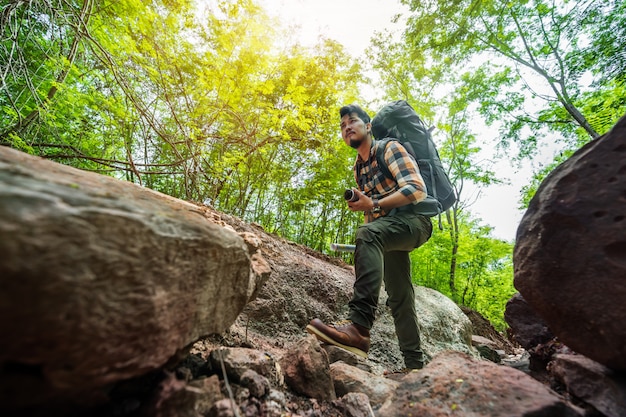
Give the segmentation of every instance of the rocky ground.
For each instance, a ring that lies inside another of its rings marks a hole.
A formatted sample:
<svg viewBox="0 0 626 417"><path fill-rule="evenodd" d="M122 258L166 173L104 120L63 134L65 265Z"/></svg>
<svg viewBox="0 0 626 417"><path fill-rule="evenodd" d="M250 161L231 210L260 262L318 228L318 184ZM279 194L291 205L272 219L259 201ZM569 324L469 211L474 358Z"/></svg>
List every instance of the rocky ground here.
<svg viewBox="0 0 626 417"><path fill-rule="evenodd" d="M380 315L372 334L372 349L366 361L332 346L321 345L302 330L313 316L328 320L342 319L352 286L353 268L341 261L265 233L259 226L246 224L238 219L206 209L216 221L241 232L253 233L260 237L265 258L271 266L272 275L254 301L249 304L227 332L204 339L193 346L190 358L200 365L200 374L179 368L178 374L203 378L212 373L220 382L220 396L229 400L196 415L227 416L233 415L302 416L380 416L407 415L439 416L448 415L479 416L555 416L618 417L626 410L622 394L626 392L626 384L623 377L570 350L549 332L537 340L526 340L538 335L537 326L546 326L539 320L526 330L520 325L518 338L514 340L497 332L485 318L471 309L462 309L472 326L471 352L443 352L429 356L430 363L421 371L408 374L392 372L403 367L394 336L388 332L392 324L382 298ZM265 377L267 389L251 388L250 377L242 384L240 374L252 368ZM608 395L588 395L591 386L602 387L595 390L610 392ZM216 352L228 351L226 362L215 361ZM163 415L181 415L167 406L158 411ZM262 352L265 359L249 358L249 352ZM270 371L257 367L269 357ZM520 316L524 321L533 315L523 310ZM257 398L250 394L253 390L266 393ZM273 366L282 369L282 376L277 376Z"/></svg>
<svg viewBox="0 0 626 417"><path fill-rule="evenodd" d="M327 322L344 318L354 279L353 268L338 260L268 234L259 226L128 183L64 166L8 149L0 149L0 253L0 274L3 278L1 328L10 341L0 345L0 414L26 416L329 416L552 416L618 417L626 415L626 357L623 320L625 315L623 190L626 117L608 133L586 145L544 179L519 226L514 254L516 295L508 302L505 314L513 344L474 311L463 311L444 295L423 287L415 287L415 298L427 366L409 374L387 373L403 367L383 290L367 361L322 344L303 330L314 316Z"/></svg>
<svg viewBox="0 0 626 417"><path fill-rule="evenodd" d="M231 415L284 415L303 416L378 415L383 401L376 398L376 389L364 388L360 391L370 393L361 399L353 392L345 392L350 395L319 394L324 391L297 392L299 383L306 385L324 385L323 378L289 384L263 376L268 389L251 388L264 394L257 398L251 395L249 379L242 385L242 372L257 368L256 375L274 375L274 371L259 368L259 362L269 361L280 368L281 358L289 356L301 358L316 356L298 351L303 345L316 344L304 331L307 321L314 317L330 320L340 318L348 299L352 283L352 267L336 259L265 233L259 226L247 224L236 218L206 209L215 221L239 232L253 233L261 238L264 257L271 266L272 276L253 302L249 304L228 331L220 335L212 335L194 344L188 357L174 370L174 374L192 384L210 378L214 378L214 390L221 393L208 401L212 408L199 411L196 405L196 415L226 416ZM395 340L374 340L368 360L364 361L333 347L322 345L335 376L330 385L339 386L337 364L347 364L366 373L364 377L368 384L380 384L378 390L389 396L397 387L382 389L386 382L372 383L378 377L397 385L410 375L392 372L402 368L402 361ZM474 329L474 345L486 347L501 365L495 365L529 372L529 355L524 349L495 330L488 321L475 311L463 309ZM160 415L179 415L179 401L162 401L155 412ZM306 359L304 365L286 365L300 366L298 373L316 373L308 368L315 359ZM463 391L450 391L447 395L458 392L455 400L462 401L468 394ZM216 360L217 352L228 351L226 361ZM462 367L467 367L474 359L468 357L462 360ZM216 406L216 398L229 399ZM353 385L358 378L352 375L349 379ZM263 359L253 356L263 351ZM227 368L240 370L223 372Z"/></svg>

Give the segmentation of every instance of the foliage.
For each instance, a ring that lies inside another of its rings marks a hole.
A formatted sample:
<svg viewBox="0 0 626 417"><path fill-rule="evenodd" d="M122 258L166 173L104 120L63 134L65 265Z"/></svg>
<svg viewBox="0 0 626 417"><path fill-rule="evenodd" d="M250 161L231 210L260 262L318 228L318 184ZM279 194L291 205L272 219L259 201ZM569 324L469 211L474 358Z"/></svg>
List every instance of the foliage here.
<svg viewBox="0 0 626 417"><path fill-rule="evenodd" d="M56 0L5 3L0 12L0 143L76 167L115 176L179 198L208 204L298 243L327 253L330 242L352 243L362 216L348 210L342 198L343 189L353 186L352 165L356 154L339 139L338 107L354 101L366 105L358 90L367 80L361 60L352 59L339 43L323 38L311 49L286 40L291 36L251 0L196 2L189 0ZM476 114L501 127L503 144L516 144L522 157L534 157L543 136L556 137L564 143L562 157L609 127L626 108L623 40L626 31L624 2L564 1L551 3L541 0L508 3L497 0L405 1L413 9L403 42L395 42L386 34L373 39L368 61L382 78L384 100L407 99L427 122L437 128L433 134L460 198L428 244L413 253L415 282L438 290L487 316L499 329L503 328L502 310L512 291L511 244L490 237L490 229L473 218L470 210L477 195L467 195L467 185L479 188L506 180L492 170L494 155L485 154L487 145L476 129Z"/></svg>
<svg viewBox="0 0 626 417"><path fill-rule="evenodd" d="M437 85L448 77L442 67L427 67L419 49L407 51L407 45L400 43L390 43L389 38L383 35L374 41L374 47L370 52L369 57L380 72L384 89L389 100L398 95L409 100L424 118L438 128L434 132L440 154L459 199L442 219L433 219L437 226L430 243L414 252L413 258L420 267L414 270L413 276L418 284L428 286L446 294L456 302L474 308L503 326L503 314L504 304L510 297L509 291L500 291L494 295L495 301L488 305L482 301L488 297L489 289L481 287L496 273L487 271L502 258L503 254L491 249L502 243L489 237L489 229L467 222L470 218L469 210L480 193L468 196L465 190L470 183L476 188L504 182L491 168L492 160L481 158L481 142L472 130L470 106L473 91L463 79L449 86L450 91L440 98L435 95ZM509 283L508 288L512 290L512 269L503 268L498 278ZM487 258L469 261L465 258L475 249L476 259L480 254Z"/></svg>
<svg viewBox="0 0 626 417"><path fill-rule="evenodd" d="M192 1L84 1L60 1L61 8L45 2L22 2L3 6L2 62L6 63L0 105L8 116L0 122L1 143L81 168L114 175L180 198L204 202L226 212L263 224L271 231L321 250L332 240L350 240L358 219L348 214L340 196L351 181L350 165L353 154L337 142L337 110L342 102L355 100L356 84L362 77L338 43L325 40L313 49L280 42L287 37L251 0L221 1L198 10Z"/></svg>
<svg viewBox="0 0 626 417"><path fill-rule="evenodd" d="M429 241L411 254L413 279L416 284L432 288L446 295L457 303L474 309L490 320L496 329L503 331L506 326L504 319L504 311L506 303L516 291L513 285L512 244L490 237L490 227L480 226L476 220L463 215L459 223L459 236L454 289L454 293L449 284L452 242L445 233L436 230Z"/></svg>
<svg viewBox="0 0 626 417"><path fill-rule="evenodd" d="M63 101L63 95L79 71L77 64L85 50L85 29L90 19L94 5L91 1L77 2L65 1L55 5L45 2L13 2L3 6L0 30L3 35L0 44L0 61L3 69L0 96L0 107L5 116L0 121L0 143L9 143L20 149L42 155L63 154L77 145L75 140L68 141L68 134L76 127L81 127L89 123L79 110L84 101L91 99L79 93L75 100L59 107L59 111L50 111L57 99ZM56 144L30 140L32 136L43 137L53 136L59 139ZM88 147L92 145L90 137L84 137L82 142ZM89 159L85 158L81 167L92 166Z"/></svg>
<svg viewBox="0 0 626 417"><path fill-rule="evenodd" d="M492 279L503 273L513 274L503 242L489 241L486 231L473 222L468 211L472 204L462 192L467 181L482 186L504 180L491 171L489 162L478 159L483 143L476 142L476 133L468 122L477 118L476 111L487 124L499 126L500 147L513 157L510 151L515 144L518 159L535 158L544 143L559 142L561 150L553 163L546 166L526 189L522 205L526 204L545 175L577 148L608 130L625 111L623 42L626 14L623 2L583 0L550 2L542 0L529 0L524 2L460 0L453 1L435 0L403 0L412 10L402 42L392 42L389 36L379 35L369 56L380 73L388 95L420 101L425 117L434 121L446 137L439 149L449 167L461 197L458 204L448 213L444 233L436 234L426 248L418 250L415 255L425 269L415 271L420 281L447 294L457 302L477 309L496 322L513 288L510 279ZM481 293L481 281L493 287L493 292Z"/></svg>
<svg viewBox="0 0 626 417"><path fill-rule="evenodd" d="M625 67L623 45L626 10L623 2L584 0L559 1L531 0L521 2L461 0L451 2L442 0L419 1L403 0L413 10L405 36L407 52L430 64L432 73L441 73L442 67L447 69L448 79L456 80L463 79L469 92L468 97L479 104L478 109L487 122L499 124L503 147L508 147L514 142L520 150L519 158L531 158L537 155L539 143L547 141L562 141L562 151L572 150L607 131L626 110L626 102L623 95Z"/></svg>

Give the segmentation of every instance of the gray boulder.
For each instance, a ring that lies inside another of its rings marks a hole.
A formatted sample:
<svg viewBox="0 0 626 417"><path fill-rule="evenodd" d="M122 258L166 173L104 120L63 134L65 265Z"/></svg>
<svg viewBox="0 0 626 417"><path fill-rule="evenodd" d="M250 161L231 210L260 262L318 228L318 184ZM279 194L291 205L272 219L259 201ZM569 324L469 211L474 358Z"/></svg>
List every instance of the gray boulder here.
<svg viewBox="0 0 626 417"><path fill-rule="evenodd" d="M422 349L425 355L426 362L439 353L447 350L460 351L478 357L478 353L472 344L473 327L470 320L456 304L446 296L435 290L420 286L414 286L417 316L421 334ZM385 356L394 355L397 359L397 368L403 368L403 361L398 346L391 310L385 306L387 295L381 290L379 313L371 332L371 345L370 356Z"/></svg>

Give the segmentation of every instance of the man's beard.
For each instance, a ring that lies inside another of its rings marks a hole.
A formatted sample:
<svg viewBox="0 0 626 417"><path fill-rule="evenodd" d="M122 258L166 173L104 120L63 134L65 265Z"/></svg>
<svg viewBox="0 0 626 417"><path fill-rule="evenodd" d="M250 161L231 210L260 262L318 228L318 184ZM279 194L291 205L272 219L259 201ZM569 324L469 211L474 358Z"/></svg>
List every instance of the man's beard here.
<svg viewBox="0 0 626 417"><path fill-rule="evenodd" d="M361 145L363 143L363 139L362 138L360 139L350 139L350 147L355 148L353 149L358 149Z"/></svg>

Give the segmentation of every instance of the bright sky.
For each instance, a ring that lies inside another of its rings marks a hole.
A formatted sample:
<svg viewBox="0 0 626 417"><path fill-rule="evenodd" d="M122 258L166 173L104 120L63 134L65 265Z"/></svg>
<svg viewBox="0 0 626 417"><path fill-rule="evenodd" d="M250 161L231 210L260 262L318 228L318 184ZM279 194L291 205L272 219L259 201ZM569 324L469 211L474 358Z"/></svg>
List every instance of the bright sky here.
<svg viewBox="0 0 626 417"><path fill-rule="evenodd" d="M358 57L362 57L374 32L395 28L390 22L394 15L408 11L407 7L402 5L396 0L257 0L271 16L277 16L288 26L300 26L301 40L304 45L314 45L320 34L335 39L344 45L350 53Z"/></svg>
<svg viewBox="0 0 626 417"><path fill-rule="evenodd" d="M368 64L363 56L371 37L378 31L389 30L399 34L404 27L402 23L392 24L392 18L397 14L407 14L408 8L400 4L398 0L258 0L268 13L279 18L285 26L294 26L298 28L300 42L304 45L314 45L321 34L343 44L350 53L358 59L363 59L364 65ZM478 199L470 208L471 212L482 219L482 223L494 227L493 237L509 240L513 240L523 212L517 209L520 189L531 177L531 170L529 166L516 173L507 160L497 161L494 172L512 182L508 185L493 186L482 190ZM488 143L494 141L496 131L487 131L479 133ZM477 193L467 186L463 193L466 198ZM492 159L494 153L487 150L485 158ZM367 94L367 98L378 99ZM482 142L480 147L487 148Z"/></svg>

